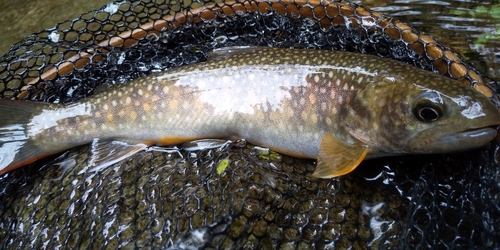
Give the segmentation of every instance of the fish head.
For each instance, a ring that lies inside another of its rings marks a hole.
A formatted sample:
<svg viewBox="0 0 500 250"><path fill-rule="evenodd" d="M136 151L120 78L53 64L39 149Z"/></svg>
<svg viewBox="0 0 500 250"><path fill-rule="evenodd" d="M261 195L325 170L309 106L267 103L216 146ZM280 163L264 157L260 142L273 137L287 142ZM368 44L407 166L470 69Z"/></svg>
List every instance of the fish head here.
<svg viewBox="0 0 500 250"><path fill-rule="evenodd" d="M376 157L390 155L407 154L447 153L467 150L483 146L495 138L497 132L495 127L500 123L500 113L498 108L487 98L477 91L454 80L425 71L419 71L401 78L385 77L380 82L368 84L354 96L349 104L345 121L345 125L351 136L360 141L371 149L371 156Z"/></svg>

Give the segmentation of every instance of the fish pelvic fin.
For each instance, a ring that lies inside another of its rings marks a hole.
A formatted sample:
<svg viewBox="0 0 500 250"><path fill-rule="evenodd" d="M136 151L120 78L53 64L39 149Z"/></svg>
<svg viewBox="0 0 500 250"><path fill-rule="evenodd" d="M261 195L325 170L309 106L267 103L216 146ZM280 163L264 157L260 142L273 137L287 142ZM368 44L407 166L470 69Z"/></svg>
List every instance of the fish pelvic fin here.
<svg viewBox="0 0 500 250"><path fill-rule="evenodd" d="M344 143L330 134L325 134L322 139L317 159L317 166L315 172L311 175L317 178L332 178L347 174L354 170L366 156L369 151L369 148L360 144L349 145Z"/></svg>
<svg viewBox="0 0 500 250"><path fill-rule="evenodd" d="M86 172L98 172L107 167L111 165L127 158L139 152L147 149L152 143L148 142L126 141L128 142L115 140L111 141L101 141L96 137L91 144L91 155L90 160L86 167L78 173L82 174Z"/></svg>
<svg viewBox="0 0 500 250"><path fill-rule="evenodd" d="M32 118L41 111L44 107L48 107L49 104L45 103L38 103L26 101L8 100L0 99L0 175L19 167L23 166L46 156L56 153L57 152L48 152L37 145L34 141L29 138L27 127Z"/></svg>

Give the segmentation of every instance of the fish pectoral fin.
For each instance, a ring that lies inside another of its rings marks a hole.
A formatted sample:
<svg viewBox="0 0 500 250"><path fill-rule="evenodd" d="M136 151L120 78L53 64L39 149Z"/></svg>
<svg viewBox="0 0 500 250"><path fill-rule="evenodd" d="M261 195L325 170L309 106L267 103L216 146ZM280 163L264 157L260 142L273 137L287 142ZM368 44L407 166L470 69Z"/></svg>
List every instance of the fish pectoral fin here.
<svg viewBox="0 0 500 250"><path fill-rule="evenodd" d="M113 164L129 157L135 154L140 151L147 149L149 145L143 142L105 141L101 141L97 138L93 140L91 147L91 154L90 161L86 168L79 172L79 174L83 173L87 171L92 172L97 172Z"/></svg>
<svg viewBox="0 0 500 250"><path fill-rule="evenodd" d="M344 143L330 134L325 134L323 137L321 142L317 160L317 166L315 171L312 175L317 178L331 178L347 174L354 170L366 156L369 151L369 148L360 144L349 145Z"/></svg>

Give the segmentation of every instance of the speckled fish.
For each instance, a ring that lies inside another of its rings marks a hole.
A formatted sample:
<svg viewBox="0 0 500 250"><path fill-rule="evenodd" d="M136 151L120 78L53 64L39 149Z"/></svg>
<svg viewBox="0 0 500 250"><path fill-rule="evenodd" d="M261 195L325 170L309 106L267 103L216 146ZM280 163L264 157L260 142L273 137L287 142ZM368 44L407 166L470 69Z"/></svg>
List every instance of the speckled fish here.
<svg viewBox="0 0 500 250"><path fill-rule="evenodd" d="M151 145L171 145L203 138L244 138L254 144L264 146L281 153L297 157L317 159L317 168L313 176L327 178L348 174L364 159L393 155L410 154L443 153L482 147L496 136L495 126L500 123L500 112L490 101L479 93L453 80L398 62L366 55L332 51L267 48L227 48L221 50L209 61L177 68L141 78L72 104L48 104L7 100L0 100L0 174L72 147L92 142L96 157L89 165L102 165L128 156Z"/></svg>

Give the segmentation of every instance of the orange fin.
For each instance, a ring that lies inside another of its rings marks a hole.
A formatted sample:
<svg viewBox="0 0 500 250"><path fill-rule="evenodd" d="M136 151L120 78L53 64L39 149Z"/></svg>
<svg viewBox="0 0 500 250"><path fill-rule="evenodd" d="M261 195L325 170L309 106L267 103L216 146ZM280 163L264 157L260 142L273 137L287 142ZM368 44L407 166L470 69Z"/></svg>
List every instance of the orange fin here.
<svg viewBox="0 0 500 250"><path fill-rule="evenodd" d="M368 147L358 144L352 145L348 145L344 143L330 134L325 134L323 137L321 142L317 160L317 166L315 171L312 175L317 178L330 178L348 174L356 168L366 156L369 151Z"/></svg>
<svg viewBox="0 0 500 250"><path fill-rule="evenodd" d="M143 150L147 149L149 145L142 142L135 142L111 141L106 141L100 142L97 138L93 140L91 148L91 153L92 153L89 164L82 170L78 173L81 174L87 172L97 172L111 165L129 157Z"/></svg>

